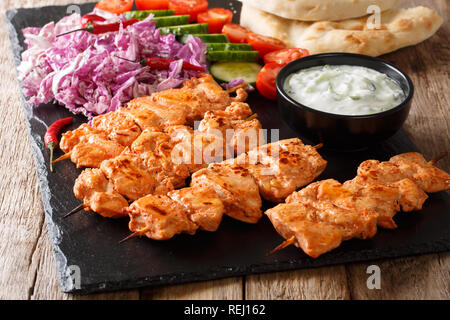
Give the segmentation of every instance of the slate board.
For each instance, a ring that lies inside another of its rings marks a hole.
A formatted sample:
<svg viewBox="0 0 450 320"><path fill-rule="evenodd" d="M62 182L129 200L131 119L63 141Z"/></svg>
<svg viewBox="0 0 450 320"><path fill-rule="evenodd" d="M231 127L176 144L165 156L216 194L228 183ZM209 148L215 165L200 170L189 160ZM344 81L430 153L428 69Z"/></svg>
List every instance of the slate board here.
<svg viewBox="0 0 450 320"><path fill-rule="evenodd" d="M450 196L444 192L431 195L421 212L399 213L395 218L399 227L395 230L380 230L374 238L369 240L351 240L343 243L339 248L316 259L312 259L295 247L289 247L275 255L267 256L267 252L283 241L265 216L257 225L245 224L226 217L216 233L199 232L194 236L180 235L169 241L159 242L144 238L131 240L119 246L118 241L128 235L127 219L115 220L107 219L95 214L79 214L63 220L62 215L81 203L72 194L73 182L81 171L68 161L57 164L55 172L50 173L47 165L49 154L44 145L43 136L48 125L57 119L71 115L65 108L52 104L43 105L33 109L23 100L48 228L53 244L55 258L63 292L85 293L199 281L258 273L279 271L414 255L450 250ZM357 153L339 153L321 150L323 157L329 161L328 167L319 179L336 178L342 182L353 177L360 162L369 159L386 160L397 153L418 151L405 132L401 130L398 134L379 146ZM11 10L6 13L9 34L16 66L20 63L20 54L24 47L21 29L30 26L42 26L49 21L58 20L67 14L68 6L52 6L40 8ZM266 100L257 93L252 93L248 101L253 110L258 113L260 121L265 129L280 129L280 139L297 136L283 122L274 103ZM240 3L236 1L210 1L210 7L227 6L235 12L235 21L239 19ZM75 116L76 120L67 130L71 130L87 120L82 116ZM79 5L83 14L92 10L93 4ZM263 210L274 205L266 202ZM79 284L75 276L79 270L80 278Z"/></svg>

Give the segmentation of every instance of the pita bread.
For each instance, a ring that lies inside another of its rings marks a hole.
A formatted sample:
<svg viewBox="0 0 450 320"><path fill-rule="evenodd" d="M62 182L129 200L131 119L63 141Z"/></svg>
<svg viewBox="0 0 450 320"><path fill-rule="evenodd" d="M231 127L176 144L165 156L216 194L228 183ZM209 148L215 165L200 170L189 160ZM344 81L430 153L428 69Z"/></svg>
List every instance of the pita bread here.
<svg viewBox="0 0 450 320"><path fill-rule="evenodd" d="M243 3L241 14L241 25L259 34L275 37L283 41L290 47L306 48L313 54L332 52L346 52L377 56L394 51L400 48L420 43L430 37L438 30L442 23L442 18L432 10L421 6L407 9L392 9L381 14L381 24L379 29L370 28L367 23L370 16L333 22L329 21L313 22L305 22L285 19L254 8Z"/></svg>
<svg viewBox="0 0 450 320"><path fill-rule="evenodd" d="M284 18L297 20L310 21L318 21L327 20L332 21L364 16L368 14L367 10L369 6L376 5L383 11L391 9L399 0L241 0L242 2L264 11Z"/></svg>

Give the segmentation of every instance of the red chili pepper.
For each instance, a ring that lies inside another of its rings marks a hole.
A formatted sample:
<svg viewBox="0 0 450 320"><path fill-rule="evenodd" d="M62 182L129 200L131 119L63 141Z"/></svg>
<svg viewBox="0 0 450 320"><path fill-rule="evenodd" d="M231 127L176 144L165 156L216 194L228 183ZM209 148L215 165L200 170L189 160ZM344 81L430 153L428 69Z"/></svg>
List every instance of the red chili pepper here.
<svg viewBox="0 0 450 320"><path fill-rule="evenodd" d="M89 23L102 22L106 21L106 19L98 15L94 14L87 14L83 16L81 21L82 27L83 28L84 28L88 27Z"/></svg>
<svg viewBox="0 0 450 320"><path fill-rule="evenodd" d="M125 21L106 24L97 24L90 22L86 27L79 29L74 30L64 33L58 35L55 37L58 37L69 34L73 32L81 31L85 31L89 32L93 34L102 34L110 32L114 32L119 31L120 27L121 23L122 24L124 28L125 28L138 22L140 21L137 19L130 19Z"/></svg>
<svg viewBox="0 0 450 320"><path fill-rule="evenodd" d="M148 58L138 61L134 61L120 57L116 56L118 58L132 62L139 63L143 66L148 66L153 69L160 70L168 70L170 66L170 62L171 63L178 60L170 59L168 59L156 57L152 57ZM205 69L203 67L191 64L191 63L184 61L183 62L182 68L186 70L200 71L204 71Z"/></svg>
<svg viewBox="0 0 450 320"><path fill-rule="evenodd" d="M45 145L49 150L50 148L50 171L54 172L53 171L52 160L53 162L53 153L54 149L58 146L58 139L57 137L62 127L72 122L73 121L73 117L67 117L69 118L64 118L56 121L51 125L48 128L44 136L44 141Z"/></svg>

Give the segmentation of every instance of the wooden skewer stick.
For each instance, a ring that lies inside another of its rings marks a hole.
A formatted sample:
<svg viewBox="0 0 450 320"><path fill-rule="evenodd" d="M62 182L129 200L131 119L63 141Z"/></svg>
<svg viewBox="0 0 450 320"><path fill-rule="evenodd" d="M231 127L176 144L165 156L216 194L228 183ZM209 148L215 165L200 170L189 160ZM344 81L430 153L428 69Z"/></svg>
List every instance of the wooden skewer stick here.
<svg viewBox="0 0 450 320"><path fill-rule="evenodd" d="M320 143L314 146L313 147L313 148L318 149L322 148L324 145L323 143Z"/></svg>
<svg viewBox="0 0 450 320"><path fill-rule="evenodd" d="M235 87L231 88L225 91L228 93L232 93L236 91L241 88L244 88L248 86L248 83L245 82Z"/></svg>
<svg viewBox="0 0 450 320"><path fill-rule="evenodd" d="M67 153L58 158L51 162L51 164L53 164L57 162L64 161L62 160L69 159L71 157L71 153L69 153L71 152Z"/></svg>
<svg viewBox="0 0 450 320"><path fill-rule="evenodd" d="M84 205L83 203L81 204L75 208L73 209L65 215L64 214L63 219L68 217L82 210L83 208L84 210Z"/></svg>
<svg viewBox="0 0 450 320"><path fill-rule="evenodd" d="M444 152L440 154L428 162L430 165L434 165L436 163L440 160L446 157L449 154L446 152Z"/></svg>
<svg viewBox="0 0 450 320"><path fill-rule="evenodd" d="M142 229L135 232L134 232L128 236L123 239L119 241L119 245L120 244L126 241L141 235L145 234L150 228L149 227Z"/></svg>
<svg viewBox="0 0 450 320"><path fill-rule="evenodd" d="M291 237L285 241L268 253L268 255L270 255L279 251L285 248L290 245L294 244L296 240L295 237L296 236L293 236Z"/></svg>
<svg viewBox="0 0 450 320"><path fill-rule="evenodd" d="M250 121L258 117L258 115L259 114L255 113L253 114L246 119L246 121Z"/></svg>

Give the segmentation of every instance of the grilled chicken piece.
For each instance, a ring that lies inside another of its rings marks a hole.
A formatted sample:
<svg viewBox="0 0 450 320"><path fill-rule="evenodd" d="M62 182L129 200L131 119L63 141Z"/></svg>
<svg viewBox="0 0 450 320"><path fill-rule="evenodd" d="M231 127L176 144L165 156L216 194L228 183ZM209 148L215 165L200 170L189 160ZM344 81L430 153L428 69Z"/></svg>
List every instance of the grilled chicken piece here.
<svg viewBox="0 0 450 320"><path fill-rule="evenodd" d="M283 201L287 196L299 188L311 182L324 171L327 163L319 154L315 148L311 146L303 144L301 140L297 138L283 140L261 146L242 155L233 160L233 162L247 168L255 179L259 187L259 191L264 199L275 202Z"/></svg>
<svg viewBox="0 0 450 320"><path fill-rule="evenodd" d="M148 195L134 202L128 207L123 210L130 216L129 229L132 231L156 240L167 240L171 238L176 234L185 233L192 235L196 232L197 226L188 219L185 208L179 203L164 195Z"/></svg>
<svg viewBox="0 0 450 320"><path fill-rule="evenodd" d="M103 174L100 169L85 169L76 180L73 189L76 198L82 200L86 211L92 210L105 217L116 218L122 217L128 215L121 210L129 205L126 199L118 193L114 191L113 185L109 182Z"/></svg>
<svg viewBox="0 0 450 320"><path fill-rule="evenodd" d="M351 209L353 205L355 208L366 207L375 211L379 214L377 222L378 226L389 229L395 229L397 226L393 219L396 213L400 211L400 204L401 195L398 188L382 184L375 181L370 182L363 178L357 176L354 179L347 181L342 185L330 185L331 188L336 188L343 191L347 195L340 198L334 197L333 198L331 190L326 197L338 205L341 205Z"/></svg>
<svg viewBox="0 0 450 320"><path fill-rule="evenodd" d="M311 200L327 201L336 206L345 209L352 210L357 213L365 214L365 211L378 214L377 224L382 227L392 229L397 227L392 218L400 209L399 204L400 195L397 188L385 186L381 184L367 183L362 179L358 178L348 181L343 184L333 179L323 180L312 184L298 192L293 193L286 200L287 203L291 202L302 201L306 197Z"/></svg>
<svg viewBox="0 0 450 320"><path fill-rule="evenodd" d="M131 100L128 104L129 107L121 109L122 111L130 114L139 126L143 129L154 127L164 130L169 126L182 125L187 123L186 116L187 118L187 113L186 108L177 105L169 106L163 106L156 104L150 96L146 96Z"/></svg>
<svg viewBox="0 0 450 320"><path fill-rule="evenodd" d="M141 135L133 142L130 148L133 152L137 153L152 152L157 152L162 149L166 149L164 148L171 143L171 137L167 133L161 132L155 127L151 127L146 129L142 131Z"/></svg>
<svg viewBox="0 0 450 320"><path fill-rule="evenodd" d="M113 184L115 190L129 199L134 200L138 199L148 194L166 194L174 188L171 178L166 175L161 169L161 164L157 161L149 161L145 162L142 158L132 152L126 148L120 156L102 162L100 168L109 181Z"/></svg>
<svg viewBox="0 0 450 320"><path fill-rule="evenodd" d="M217 163L213 163L208 166L208 168L202 169L192 174L191 187L196 188L203 188L208 187L214 190L222 201L225 207L225 214L235 219L249 223L254 223L258 222L262 215L260 208L262 204L257 185L247 169L233 164Z"/></svg>
<svg viewBox="0 0 450 320"><path fill-rule="evenodd" d="M310 205L302 203L284 203L266 211L265 213L269 218L276 230L283 238L288 239L295 238L295 246L299 247L308 255L315 258L338 247L341 243L343 239L343 233L341 228L335 224L324 221L320 218L319 210Z"/></svg>
<svg viewBox="0 0 450 320"><path fill-rule="evenodd" d="M227 142L229 146L231 146L234 152L234 156L237 156L241 154L265 144L265 139L262 128L261 124L258 119L253 119L249 121L247 120L236 120L232 121L232 128L234 131L230 141Z"/></svg>
<svg viewBox="0 0 450 320"><path fill-rule="evenodd" d="M369 183L378 183L397 188L400 193L400 198L399 202L403 211L409 211L422 209L423 204L428 197L418 184L413 181L414 177L400 168L395 164L391 162L380 162L376 160L366 160L358 168L358 177L360 177Z"/></svg>
<svg viewBox="0 0 450 320"><path fill-rule="evenodd" d="M362 163L358 169L358 175L379 181L383 183L394 183L406 178L411 180L419 186L424 192L430 193L450 189L450 175L444 171L428 163L421 154L413 152L398 155L393 157L388 162L380 162L376 160L369 160Z"/></svg>
<svg viewBox="0 0 450 320"><path fill-rule="evenodd" d="M309 205L317 209L317 215L321 220L335 225L340 227L342 231L342 239L347 240L353 238L357 238L364 239L373 237L377 230L377 225L378 213L369 205L365 203L365 199L358 199L352 203L348 198L352 197L347 190L342 190L342 188L336 188L336 181L330 179L313 183L297 192L292 193L289 197L286 198L286 203L300 203Z"/></svg>
<svg viewBox="0 0 450 320"><path fill-rule="evenodd" d="M80 142L80 140L90 135L98 135L105 139L107 138L106 134L105 134L100 131L93 128L87 123L84 123L76 129L72 131L68 131L62 134L60 143L60 147L63 152L67 153L71 152L74 147Z"/></svg>
<svg viewBox="0 0 450 320"><path fill-rule="evenodd" d="M438 168L427 162L421 154L414 152L409 153L405 153L392 157L389 161L397 166L399 170L415 183L423 190L427 193L432 193L450 189L450 174Z"/></svg>
<svg viewBox="0 0 450 320"><path fill-rule="evenodd" d="M180 204L186 209L189 219L197 225L202 230L213 232L217 230L222 220L222 217L225 211L225 207L220 198L213 189L207 188L195 188L190 187L172 191L168 193L169 197Z"/></svg>
<svg viewBox="0 0 450 320"><path fill-rule="evenodd" d="M400 194L400 199L399 201L403 212L407 212L417 210L421 210L428 196L416 183L409 179L403 179L397 182L389 184L388 185L392 187L397 188Z"/></svg>
<svg viewBox="0 0 450 320"><path fill-rule="evenodd" d="M77 168L86 167L99 168L102 161L113 158L121 154L125 147L114 141L107 139L101 135L93 134L83 136L79 139L79 143L74 146L70 153L70 158L72 162L76 164Z"/></svg>
<svg viewBox="0 0 450 320"><path fill-rule="evenodd" d="M121 112L109 112L109 113L92 118L92 127L97 130L105 133L109 139L115 141L124 146L130 146L135 139L141 134L141 130L139 126L134 122L133 118L125 113Z"/></svg>
<svg viewBox="0 0 450 320"><path fill-rule="evenodd" d="M331 179L314 183L303 189L290 195L286 200L286 202L264 212L271 221L278 233L286 239L293 239L295 245L301 248L305 253L314 258L334 249L340 245L342 241L354 238L364 239L373 237L376 233L378 215L372 207L371 203L366 204L365 199L358 199L350 191L345 189L336 181Z"/></svg>
<svg viewBox="0 0 450 320"><path fill-rule="evenodd" d="M187 123L192 125L195 120L200 120L204 115L206 111L223 110L234 101L244 101L247 97L247 93L242 89L237 90L237 97L231 98L228 92L224 91L222 87L208 74L203 74L198 77L185 81L182 88L165 90L160 92L153 93L150 97L152 101L156 104L170 108L177 106L184 108L187 113Z"/></svg>
<svg viewBox="0 0 450 320"><path fill-rule="evenodd" d="M222 138L218 136L206 133L195 131L192 128L184 126L176 126L168 128L168 134L170 135L173 146L171 153L172 161L177 164L182 164L186 165L190 173L192 173L206 167L209 163L216 162L221 162L224 158L223 147L224 143Z"/></svg>
<svg viewBox="0 0 450 320"><path fill-rule="evenodd" d="M169 134L155 131L152 129L146 129L132 145L131 148L132 153L134 154L142 160L145 167L153 168L159 166L161 172L171 179L172 183L175 188L182 187L185 185L185 180L190 176L189 165L181 161L177 162L176 156L174 154L174 149L177 142L172 141L172 138Z"/></svg>
<svg viewBox="0 0 450 320"><path fill-rule="evenodd" d="M249 121L244 120L247 118L253 113L247 103L235 102L225 109L226 110L210 111L206 112L204 117L198 127L198 132L206 133L219 136L224 140L224 153L228 159L229 158L234 157L235 154L240 154L248 151L258 146L263 143L265 137L261 137L262 133L262 127L258 119L253 119Z"/></svg>

